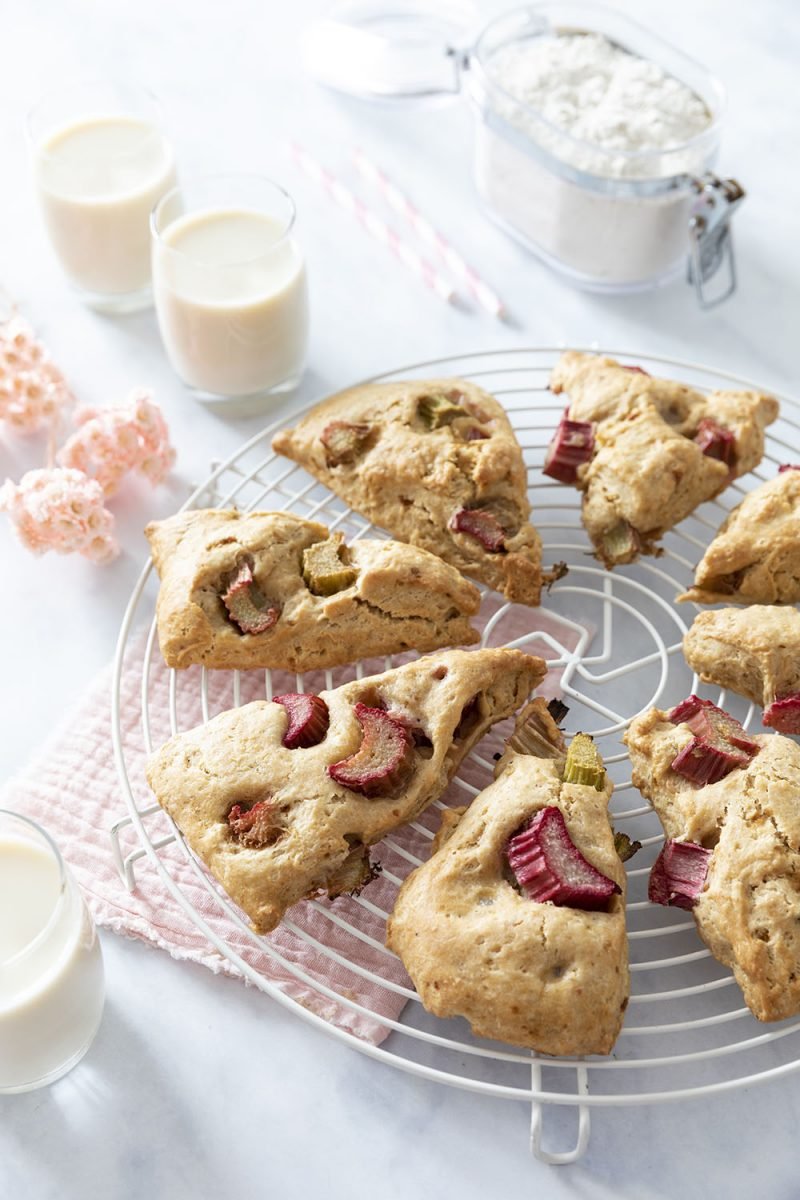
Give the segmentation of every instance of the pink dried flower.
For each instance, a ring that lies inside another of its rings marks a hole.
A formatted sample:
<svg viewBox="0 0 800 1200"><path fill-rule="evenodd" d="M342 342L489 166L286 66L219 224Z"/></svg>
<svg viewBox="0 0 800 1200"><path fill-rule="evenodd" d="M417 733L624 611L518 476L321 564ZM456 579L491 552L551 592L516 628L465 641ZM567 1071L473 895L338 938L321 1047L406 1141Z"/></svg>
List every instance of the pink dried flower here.
<svg viewBox="0 0 800 1200"><path fill-rule="evenodd" d="M175 452L170 443L167 426L159 407L152 401L152 392L139 388L132 393L126 405L103 409L80 407L73 416L78 428L58 453L57 459L60 464L83 472L99 484L107 497L114 494L127 471L138 470L155 486L164 480L175 461Z"/></svg>
<svg viewBox="0 0 800 1200"><path fill-rule="evenodd" d="M31 433L51 423L60 410L74 402L74 397L62 373L52 361L47 351L26 321L15 315L0 324L0 418L21 433Z"/></svg>
<svg viewBox="0 0 800 1200"><path fill-rule="evenodd" d="M33 470L26 473L18 485L8 479L0 489L0 510L8 513L15 525L18 537L27 548L38 555L52 549L61 554L76 552L96 562L108 562L118 554L119 548L112 535L114 516L105 509L103 491L99 484L76 470L59 468Z"/></svg>

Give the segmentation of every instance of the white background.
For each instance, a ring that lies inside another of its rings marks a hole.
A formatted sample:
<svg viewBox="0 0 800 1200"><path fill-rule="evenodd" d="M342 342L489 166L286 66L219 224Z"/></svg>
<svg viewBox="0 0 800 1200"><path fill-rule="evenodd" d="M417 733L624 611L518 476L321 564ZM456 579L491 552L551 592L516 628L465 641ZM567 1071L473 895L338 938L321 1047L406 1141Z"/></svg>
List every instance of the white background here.
<svg viewBox="0 0 800 1200"><path fill-rule="evenodd" d="M45 243L30 187L24 132L24 113L43 91L63 78L103 74L142 81L160 94L183 174L240 169L277 176L296 197L310 271L313 313L310 366L300 394L274 414L372 373L452 352L513 346L593 343L696 360L749 376L766 386L796 392L800 327L797 280L800 273L797 70L800 59L800 9L790 0L632 0L614 4L699 58L728 84L731 98L720 168L740 178L750 194L737 222L740 292L719 311L703 315L681 282L645 297L602 299L570 290L486 222L477 207L470 176L470 116L464 104L421 110L375 108L334 98L302 77L298 33L325 5L312 2L175 0L93 3L89 0L6 0L0 7L0 280L52 349L84 403L119 403L132 386L151 385L166 413L180 454L171 483L157 492L131 481L114 502L124 555L101 569L78 559L31 558L0 525L2 666L0 764L3 779L21 766L111 655L124 604L146 553L141 529L148 519L172 511L214 457L231 451L260 424L209 416L190 400L165 363L152 313L114 320L84 311L71 296ZM640 1197L797 1196L798 1079L683 1106L596 1112L589 1153L578 1167L549 1169L528 1158L526 1108L436 1087L372 1062L301 1023L256 992L136 944L105 937L109 1003L98 1041L80 1069L48 1091L0 1100L0 1197L10 1200L222 1197L383 1195ZM442 305L299 175L285 149L290 135L342 172L352 145L360 142L386 166L502 292L516 320L508 326ZM43 444L0 439L0 479L42 463ZM558 1112L553 1128L566 1139L571 1116ZM506 5L482 0L486 18Z"/></svg>

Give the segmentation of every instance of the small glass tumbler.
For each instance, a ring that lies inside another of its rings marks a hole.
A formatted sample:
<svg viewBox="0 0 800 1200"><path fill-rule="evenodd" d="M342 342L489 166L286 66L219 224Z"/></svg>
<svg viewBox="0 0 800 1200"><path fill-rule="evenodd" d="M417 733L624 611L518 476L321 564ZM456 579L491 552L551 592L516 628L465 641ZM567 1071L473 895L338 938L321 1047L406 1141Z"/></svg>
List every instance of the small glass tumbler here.
<svg viewBox="0 0 800 1200"><path fill-rule="evenodd" d="M149 216L156 202L176 184L174 154L162 131L160 105L150 93L135 86L106 82L86 82L60 88L44 97L28 116L28 130L32 148L35 183L48 234L63 268L74 289L88 305L103 312L120 313L136 311L152 304L150 271Z"/></svg>
<svg viewBox="0 0 800 1200"><path fill-rule="evenodd" d="M0 1094L28 1091L51 1083L77 1064L92 1044L102 1017L105 988L102 956L97 934L78 887L50 836L33 821L7 810L0 810Z"/></svg>
<svg viewBox="0 0 800 1200"><path fill-rule="evenodd" d="M180 185L161 199L152 216L153 285L156 309L162 338L173 369L199 400L232 413L256 412L265 409L270 396L295 389L303 373L308 339L309 312L305 261L294 236L295 205L284 189L266 178L246 175L219 175Z"/></svg>

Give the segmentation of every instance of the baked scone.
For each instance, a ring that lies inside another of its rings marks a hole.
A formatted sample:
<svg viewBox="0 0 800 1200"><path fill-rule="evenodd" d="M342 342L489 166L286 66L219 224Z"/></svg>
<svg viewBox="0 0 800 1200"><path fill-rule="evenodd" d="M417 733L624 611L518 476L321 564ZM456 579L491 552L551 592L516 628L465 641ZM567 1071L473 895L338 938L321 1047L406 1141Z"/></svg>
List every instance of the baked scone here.
<svg viewBox="0 0 800 1200"><path fill-rule="evenodd" d="M314 696L291 694L269 702L254 702L218 715L206 725L172 737L149 761L147 779L160 805L171 815L191 847L261 933L273 930L291 904L324 890L333 895L356 890L372 877L367 850L389 832L414 817L442 794L465 755L493 724L513 714L543 677L547 666L541 659L515 650L445 651Z"/></svg>
<svg viewBox="0 0 800 1200"><path fill-rule="evenodd" d="M398 653L412 648L424 652L447 646L476 643L480 637L468 622L480 606L480 592L451 567L423 550L395 541L362 540L345 547L341 534L330 534L325 526L286 513L190 510L149 525L146 530L161 583L157 605L157 622L161 652L169 667L181 668L196 664L225 669L266 667L299 671L331 667L374 656Z"/></svg>
<svg viewBox="0 0 800 1200"><path fill-rule="evenodd" d="M521 750L508 749L498 765L496 780L460 815L448 811L433 856L404 881L387 928L387 945L400 956L427 1010L441 1017L465 1016L476 1034L549 1054L608 1054L618 1036L629 994L625 908L625 872L617 855L607 810L613 786L603 770L601 784L563 782L564 758L535 757ZM560 892L549 875L550 864L537 863L537 895L553 893L554 900L530 899L519 862L531 863L538 853L536 821L557 824L556 839L567 837L567 855L581 859L606 883L591 910L575 906L578 897ZM520 860L512 847L521 843Z"/></svg>
<svg viewBox="0 0 800 1200"><path fill-rule="evenodd" d="M728 602L747 604L770 604L800 602L800 468L783 468L774 479L764 482L747 495L728 515L706 551L696 570L694 586L678 599L701 603Z"/></svg>
<svg viewBox="0 0 800 1200"><path fill-rule="evenodd" d="M777 1021L800 1012L800 804L800 745L781 735L748 735L729 717L719 727L728 731L718 745L722 755L726 738L730 758L738 758L742 765L725 764L725 775L701 787L675 769L686 763L698 738L697 715L720 713L711 706L699 711L689 700L669 714L654 708L633 721L625 737L633 766L633 782L654 805L668 840L651 874L650 895L660 903L672 903L692 910L700 935L715 958L732 969L749 1008L760 1021ZM691 724L679 718L687 713Z"/></svg>
<svg viewBox="0 0 800 1200"><path fill-rule="evenodd" d="M760 605L746 608L726 608L698 613L692 626L683 639L683 651L687 662L703 681L734 691L764 708L763 723L784 733L800 733L800 614L794 607Z"/></svg>
<svg viewBox="0 0 800 1200"><path fill-rule="evenodd" d="M430 551L468 575L482 581L512 600L531 605L539 604L542 579L540 537L529 520L526 471L522 453L504 409L491 395L469 382L452 378L364 385L335 394L314 408L294 429L277 433L272 448L297 462L355 509L400 539Z"/></svg>
<svg viewBox="0 0 800 1200"><path fill-rule="evenodd" d="M549 380L551 391L569 395L569 405L548 452L544 472L561 481L574 484L583 492L582 519L599 559L608 567L634 561L642 553L657 553L660 538L704 502L719 494L731 480L752 470L764 455L764 428L779 415L776 399L753 392L714 391L708 396L682 383L659 379L605 357L569 351L562 354Z"/></svg>

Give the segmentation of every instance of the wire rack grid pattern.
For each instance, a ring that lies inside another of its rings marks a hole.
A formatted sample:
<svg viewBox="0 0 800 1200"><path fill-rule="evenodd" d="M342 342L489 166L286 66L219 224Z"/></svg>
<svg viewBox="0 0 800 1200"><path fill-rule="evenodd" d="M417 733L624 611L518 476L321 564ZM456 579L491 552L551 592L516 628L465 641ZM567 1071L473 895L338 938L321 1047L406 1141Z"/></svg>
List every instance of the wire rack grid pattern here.
<svg viewBox="0 0 800 1200"><path fill-rule="evenodd" d="M700 687L681 656L681 640L696 606L675 604L675 596L690 584L695 565L726 513L757 483L773 476L779 464L791 459L800 443L800 406L782 397L780 419L769 432L765 457L754 475L737 482L664 537L663 554L610 573L596 565L580 521L580 495L542 476L544 453L564 404L546 388L559 349L551 348L479 353L422 363L380 376L379 380L454 375L468 378L495 394L507 409L525 456L536 525L543 536L545 563L566 560L570 571L543 599L549 628L537 630L536 610L528 610L531 631L518 633L526 618L484 589L482 644L530 648L560 671L560 690L570 709L565 730L590 732L598 742L615 785L611 811L614 826L642 842L643 850L628 864L628 922L632 992L625 1024L612 1056L554 1059L475 1038L464 1020L439 1021L425 1012L414 989L349 959L287 918L286 927L334 962L399 994L407 1002L399 1020L379 1018L391 1031L383 1045L372 1046L298 1004L252 967L210 928L170 874L158 852L177 840L198 881L237 928L297 979L353 1011L375 1016L351 997L317 981L252 932L242 914L190 852L177 829L156 804L138 806L128 774L120 733L120 686L123 658L134 625L146 618L151 621L141 680L141 724L147 750L153 749L149 709L151 666L158 647L145 567L123 620L118 644L112 698L115 757L129 813L113 826L112 842L121 873L132 890L137 861L147 854L177 901L220 952L232 960L250 981L305 1019L377 1059L429 1079L499 1098L526 1101L532 1105L531 1144L534 1155L553 1164L575 1161L589 1144L590 1109L682 1100L778 1078L800 1066L800 1021L761 1026L747 1011L730 972L717 963L699 940L689 913L653 906L647 899L647 876L663 839L657 818L630 782L628 757L619 739L632 718L655 703L667 707ZM385 536L295 465L271 452L269 427L214 469L184 505L289 510L343 532L347 538ZM391 857L381 876L395 887L428 855L419 851L432 840L442 800L403 831L397 831L376 849ZM757 386L717 370L664 358L610 351L617 359L704 389ZM452 803L467 803L492 778L492 751L501 743L489 737L477 747L451 787ZM543 1117L549 1104L577 1108L577 1133L573 1147L557 1152L543 1146ZM388 962L392 957L382 941L352 926L338 901L311 900L330 925L346 929ZM751 727L761 728L754 706L716 689L712 697ZM177 672L171 671L169 689L171 732L179 731ZM371 902L368 889L355 902L383 922L388 913ZM128 826L138 835L138 848L125 855L119 833ZM209 720L208 675L203 669L200 680L203 720ZM232 704L242 703L241 675L232 671ZM328 689L344 679L342 670L324 672ZM272 697L272 675L265 671L263 696Z"/></svg>

